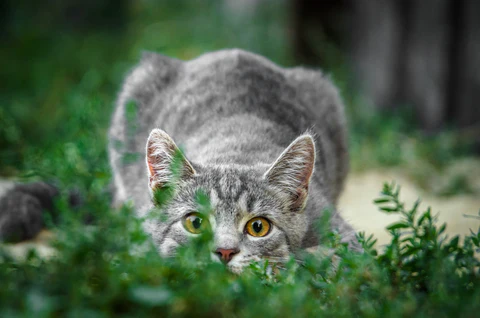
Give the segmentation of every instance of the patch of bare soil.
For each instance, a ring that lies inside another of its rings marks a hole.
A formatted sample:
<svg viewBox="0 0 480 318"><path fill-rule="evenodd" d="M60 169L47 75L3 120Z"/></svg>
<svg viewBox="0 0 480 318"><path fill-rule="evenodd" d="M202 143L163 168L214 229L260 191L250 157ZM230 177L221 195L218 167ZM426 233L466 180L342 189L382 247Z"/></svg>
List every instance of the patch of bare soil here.
<svg viewBox="0 0 480 318"><path fill-rule="evenodd" d="M480 208L480 197L471 195L459 195L452 197L438 197L420 189L410 180L396 170L371 170L361 173L350 174L343 193L340 199L339 206L340 213L359 231L365 231L367 235L374 234L378 241L377 246L388 243L389 237L385 227L399 219L398 215L390 215L382 212L373 204L373 200L378 198L384 182L394 181L401 186L400 199L405 202L408 209L419 197L422 201L420 208L421 213L430 205L434 215L438 213L439 223L447 223L446 233L450 236L459 234L463 235L470 233L470 229L476 231L480 226L480 220L464 216L471 215L478 216Z"/></svg>
<svg viewBox="0 0 480 318"><path fill-rule="evenodd" d="M4 244L4 248L16 259L20 260L24 260L28 255L31 250L35 250L38 255L43 258L47 258L53 256L55 253L55 249L50 246L49 242L54 236L53 232L46 230L42 230L34 239L14 244Z"/></svg>

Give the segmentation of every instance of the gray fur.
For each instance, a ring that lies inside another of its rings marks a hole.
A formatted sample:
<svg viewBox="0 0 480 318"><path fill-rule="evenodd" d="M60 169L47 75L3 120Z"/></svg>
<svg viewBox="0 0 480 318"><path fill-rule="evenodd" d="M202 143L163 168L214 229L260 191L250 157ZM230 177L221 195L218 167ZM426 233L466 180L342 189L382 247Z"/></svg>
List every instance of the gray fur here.
<svg viewBox="0 0 480 318"><path fill-rule="evenodd" d="M37 235L43 227L43 213L46 211L53 212L54 208L54 200L59 194L58 189L44 182L38 182L27 184L18 184L11 182L0 182L0 241L15 242L31 239Z"/></svg>
<svg viewBox="0 0 480 318"><path fill-rule="evenodd" d="M55 201L59 198L60 194L58 187L45 182L22 183L5 180L0 180L0 241L13 242L17 242L34 238L40 232L44 226L44 219L45 213L49 214L51 220L55 223L58 222L59 212L55 205ZM76 190L69 191L68 200L70 207L75 208L79 207L82 203L80 195ZM85 220L86 224L91 221L92 217L89 214Z"/></svg>
<svg viewBox="0 0 480 318"><path fill-rule="evenodd" d="M186 172L177 185L174 198L164 209L168 217L167 222L149 221L145 225L161 253L173 256L176 247L186 242L191 235L183 227L181 221L185 214L195 211L194 193L200 188L209 195L215 211L212 221L216 247L241 249L228 265L233 270L239 270L253 260L265 259L284 260L289 254L319 244L314 225L324 209L334 207L341 191L348 169L345 120L343 108L336 89L322 73L302 68L282 68L257 55L237 49L209 53L185 62L152 53L145 54L140 63L127 77L118 99L109 134L109 152L115 187L114 200L117 205L131 200L138 215L145 216L153 207L149 188L163 184L158 173L169 156L168 146L175 150L175 140L185 153L184 167ZM265 237L256 239L243 233L244 223L256 216L267 217L273 224L273 230ZM332 225L355 247L353 229L336 213L332 219ZM129 101L136 101L137 113L133 123L127 122L124 109ZM125 154L138 154L139 159L133 162L124 162ZM151 162L160 165L156 171L147 169L149 157ZM145 161L147 139L152 151Z"/></svg>

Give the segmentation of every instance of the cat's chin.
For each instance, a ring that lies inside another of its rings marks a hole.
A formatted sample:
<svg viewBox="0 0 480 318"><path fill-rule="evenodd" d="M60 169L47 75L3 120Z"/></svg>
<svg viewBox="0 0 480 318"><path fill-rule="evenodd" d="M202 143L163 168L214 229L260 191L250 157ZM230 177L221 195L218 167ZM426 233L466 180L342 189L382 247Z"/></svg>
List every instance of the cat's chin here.
<svg viewBox="0 0 480 318"><path fill-rule="evenodd" d="M273 275L277 274L282 267L281 263L276 263L268 264L268 266L264 267L265 264L256 264L254 262L255 267L259 268L257 267L260 265L260 268L264 268L266 270L266 274L269 275ZM232 265L228 264L227 266L228 270L234 274L240 275L243 272L245 268L249 267L249 265L244 266L236 264L232 264Z"/></svg>
<svg viewBox="0 0 480 318"><path fill-rule="evenodd" d="M244 269L244 267L243 266L235 265L227 265L228 270L234 274L238 274L237 275L242 273Z"/></svg>
<svg viewBox="0 0 480 318"><path fill-rule="evenodd" d="M230 262L231 263L226 264L227 269L231 272L235 274L240 274L244 271L245 265L239 264L239 262L235 259ZM213 253L211 255L211 260L214 262L221 263L220 258L219 260L218 256Z"/></svg>

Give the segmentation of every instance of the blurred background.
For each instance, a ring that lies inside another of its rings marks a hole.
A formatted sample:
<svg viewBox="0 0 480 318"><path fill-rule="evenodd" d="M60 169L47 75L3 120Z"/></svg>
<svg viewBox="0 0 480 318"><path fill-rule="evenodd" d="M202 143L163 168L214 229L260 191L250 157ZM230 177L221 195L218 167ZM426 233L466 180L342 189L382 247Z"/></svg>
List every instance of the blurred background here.
<svg viewBox="0 0 480 318"><path fill-rule="evenodd" d="M393 219L377 212L372 203L384 183L394 180L403 186L405 198L410 203L420 196L440 214L440 219L448 221L451 232L463 233L479 225L463 215L477 215L480 207L480 50L480 2L472 0L382 0L221 0L215 1L91 0L39 1L27 0L5 0L0 3L0 34L3 44L0 48L0 177L26 181L38 179L54 180L65 188L77 187L86 198L106 200L110 175L106 151L106 133L116 96L124 76L136 62L144 49L184 59L190 59L208 51L236 47L259 53L283 66L303 65L323 69L337 85L346 104L349 126L352 170L340 208L357 229L378 233Z"/></svg>

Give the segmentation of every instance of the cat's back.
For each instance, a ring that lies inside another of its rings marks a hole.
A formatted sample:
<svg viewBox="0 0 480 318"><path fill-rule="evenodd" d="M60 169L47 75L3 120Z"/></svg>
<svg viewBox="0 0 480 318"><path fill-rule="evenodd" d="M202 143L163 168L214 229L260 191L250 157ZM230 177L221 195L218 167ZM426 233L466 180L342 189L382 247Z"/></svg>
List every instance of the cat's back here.
<svg viewBox="0 0 480 318"><path fill-rule="evenodd" d="M299 100L299 95L286 70L279 67L262 57L242 50L232 49L205 54L196 59L184 63L178 71L179 75L175 84L171 88L166 90L166 102L162 105L158 102L151 105L151 110L156 116L154 124L169 132L177 140L186 140L194 133L200 133L205 132L205 128L213 125L217 127L229 120L228 126L232 127L232 123L236 123L240 132L240 126L248 124L248 120L241 120L246 117L250 118L254 117L288 127L292 132L284 137L286 143L300 131L304 131L312 125L312 121L308 122L308 113Z"/></svg>
<svg viewBox="0 0 480 318"><path fill-rule="evenodd" d="M181 144L191 145L190 149L201 143L218 144L218 140L232 136L240 143L257 139L263 143L268 140L272 146L272 156L280 149L287 146L294 138L308 130L316 135L318 158L316 167L317 173L329 182L335 193L338 193L347 170L347 162L343 108L335 88L320 72L297 68L281 68L263 57L241 50L234 49L208 53L188 62L181 61L152 53L146 54L140 63L127 78L117 104L110 131L111 146L118 140L123 146L122 151L109 147L113 169L124 170L122 174L140 174L144 168L143 162L136 164L119 164L123 153L144 153L145 142L151 129L162 128ZM130 99L136 103L136 116L133 123L127 123L125 109ZM136 127L134 133L128 126Z"/></svg>

